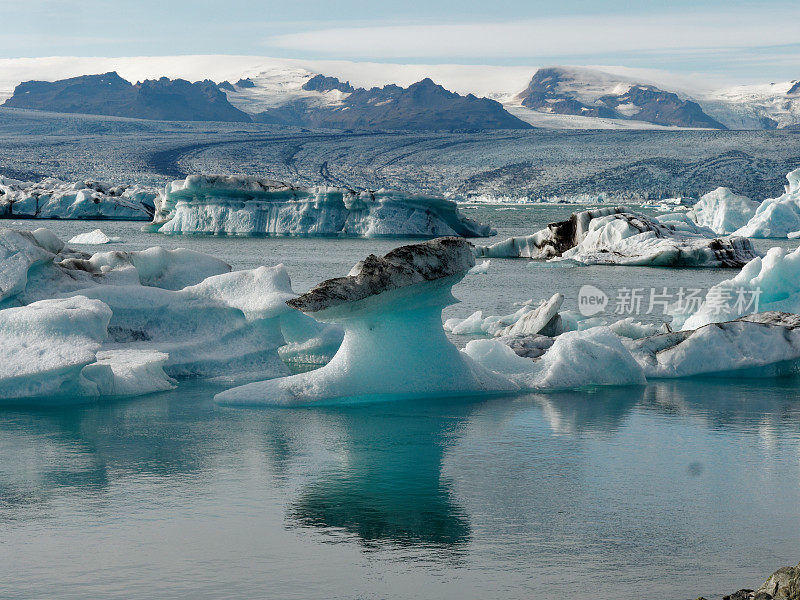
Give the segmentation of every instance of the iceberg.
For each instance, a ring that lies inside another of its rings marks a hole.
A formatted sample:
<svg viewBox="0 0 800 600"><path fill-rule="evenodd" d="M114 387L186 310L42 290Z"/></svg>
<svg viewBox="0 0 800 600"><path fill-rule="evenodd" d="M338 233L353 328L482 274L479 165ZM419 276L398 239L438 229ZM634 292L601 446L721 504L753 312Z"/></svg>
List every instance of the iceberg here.
<svg viewBox="0 0 800 600"><path fill-rule="evenodd" d="M157 248L133 252L106 252L90 255L69 249L45 228L29 233L6 229L0 231L0 319L7 319L11 348L32 348L31 353L45 355L44 346L56 357L50 361L27 360L25 353L10 352L22 361L2 378L10 379L19 375L15 369L27 365L33 370L22 375L29 380L30 390L21 389L20 384L0 386L0 398L37 396L60 393L77 397L146 393L171 386L172 378L202 377L238 381L290 373L284 361L324 364L336 353L344 334L340 328L320 323L288 307L285 302L295 297L288 274L282 265L237 271L218 259L184 249L168 250ZM61 342L74 321L80 332L92 325L91 333ZM36 329L23 325L40 315ZM62 355L71 352L80 358L69 362ZM52 373L65 373L62 384ZM80 312L68 302L79 302ZM40 379L51 381L46 385L37 383Z"/></svg>
<svg viewBox="0 0 800 600"><path fill-rule="evenodd" d="M795 313L800 313L800 248L791 251L785 248L775 247L769 249L764 257L754 259L732 278L721 282L709 289L702 303L692 312L688 302L682 306L677 304L670 309L673 319L673 327L677 329L690 330L711 323L729 321L745 315L762 311L777 311Z"/></svg>
<svg viewBox="0 0 800 600"><path fill-rule="evenodd" d="M714 190L702 196L695 206L687 213L692 220L701 226L707 227L720 235L730 234L746 225L755 214L759 206L758 202L752 200L745 196L735 194L728 187L719 187Z"/></svg>
<svg viewBox="0 0 800 600"><path fill-rule="evenodd" d="M696 329L664 334L628 342L628 347L636 360L642 367L647 378L670 378L702 375L777 376L797 372L800 359L800 315L773 311L745 316L732 321L704 325Z"/></svg>
<svg viewBox="0 0 800 600"><path fill-rule="evenodd" d="M536 361L520 356L509 346L498 340L487 339L470 341L463 352L483 367L502 374L524 390L552 390L578 388L599 385L637 385L646 383L643 369L624 346L619 337L606 327L597 327L584 331L567 332L557 337L549 348Z"/></svg>
<svg viewBox="0 0 800 600"><path fill-rule="evenodd" d="M536 304L531 300L524 302L518 310L510 315L482 317L482 311L478 311L464 319L452 318L444 322L444 329L456 335L478 335L509 336L532 335L541 333L545 335L554 335L561 332L561 324L558 311L564 299L563 294L557 293L549 299Z"/></svg>
<svg viewBox="0 0 800 600"><path fill-rule="evenodd" d="M256 236L261 235L379 237L383 236L416 237L460 236L467 237L484 237L495 234L493 230L462 215L456 202L443 198L409 195L385 190L357 192L349 189L323 186L303 188L272 180L238 176L192 175L183 180L172 181L156 201L156 210L149 230L167 234L202 234Z"/></svg>
<svg viewBox="0 0 800 600"><path fill-rule="evenodd" d="M583 264L626 265L673 267L741 267L757 255L750 241L743 238L719 238L709 229L696 224L683 213L673 213L653 218L617 206L574 213L567 221L555 223L529 236L513 237L489 246L478 246L475 254L480 257L512 258L517 257L550 260L569 260Z"/></svg>
<svg viewBox="0 0 800 600"><path fill-rule="evenodd" d="M448 341L442 327L441 312L444 307L455 302L450 290L475 263L471 245L463 239L450 237L397 248L382 257L371 255L354 266L348 276L325 281L288 303L292 307L320 321L336 323L344 327L344 339L338 351L328 364L313 371L232 388L217 395L215 401L228 405L270 404L275 405L297 405L405 397L510 391L518 388L505 377L480 366Z"/></svg>
<svg viewBox="0 0 800 600"><path fill-rule="evenodd" d="M162 369L167 355L148 351L130 352L102 352L101 347L111 315L110 307L99 301L77 296L72 298L44 300L26 306L0 310L0 350L5 358L0 364L0 400L54 397L60 400L104 396L129 396L171 389L175 384Z"/></svg>
<svg viewBox="0 0 800 600"><path fill-rule="evenodd" d="M787 173L788 184L785 188L785 193L777 198L764 200L757 209L755 213L746 224L735 231L733 235L755 238L777 238L798 237L794 235L800 230L800 168Z"/></svg>
<svg viewBox="0 0 800 600"><path fill-rule="evenodd" d="M70 183L50 178L37 182L26 182L0 176L0 216L11 217L54 219L104 219L127 220L151 220L155 207L155 201L158 196L158 189L135 185L112 185L92 180Z"/></svg>
<svg viewBox="0 0 800 600"><path fill-rule="evenodd" d="M76 235L66 242L72 244L95 245L101 245L113 242L120 242L119 238L109 238L101 229L95 229L93 231Z"/></svg>

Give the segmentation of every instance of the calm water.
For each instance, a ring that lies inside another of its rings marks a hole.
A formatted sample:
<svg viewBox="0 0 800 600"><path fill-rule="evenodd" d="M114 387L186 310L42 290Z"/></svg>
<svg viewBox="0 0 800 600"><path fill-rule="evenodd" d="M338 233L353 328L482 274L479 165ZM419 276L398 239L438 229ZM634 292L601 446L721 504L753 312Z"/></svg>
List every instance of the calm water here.
<svg viewBox="0 0 800 600"><path fill-rule="evenodd" d="M689 380L583 392L403 402L331 409L234 409L215 406L211 400L220 387L186 382L176 391L121 402L56 409L0 408L0 598L459 598L682 599L719 595L755 585L776 568L800 560L800 381L789 380ZM612 293L620 286L707 286L733 275L731 271L541 266L521 261L493 260L488 274L467 277L454 291L463 302L447 310L447 317L483 309L487 315L511 312L513 303L562 291L573 305L579 286L590 282ZM137 249L153 245L184 246L221 256L240 268L284 262L299 292L327 277L343 274L368 252L383 253L401 241L348 240L175 238L140 233L135 223L101 223L101 229L126 241L118 248ZM566 206L508 210L481 208L469 211L496 224L504 235L524 232L571 212ZM95 228L96 223L47 222L63 238ZM0 224L30 229L32 222L6 222Z"/></svg>

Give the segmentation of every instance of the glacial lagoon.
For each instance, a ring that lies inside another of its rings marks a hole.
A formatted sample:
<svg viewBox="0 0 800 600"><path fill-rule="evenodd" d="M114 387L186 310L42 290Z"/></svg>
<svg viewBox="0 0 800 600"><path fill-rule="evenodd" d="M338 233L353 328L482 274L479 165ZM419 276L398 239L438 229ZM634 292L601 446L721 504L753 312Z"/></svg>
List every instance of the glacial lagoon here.
<svg viewBox="0 0 800 600"><path fill-rule="evenodd" d="M10 405L0 407L0 597L271 597L291 598L400 597L504 598L707 598L757 584L778 565L793 564L800 531L800 393L796 376L773 379L700 379L660 381L641 386L483 398L451 398L310 409L225 408L212 402L222 385L184 382L175 390L134 399L61 408L34 408ZM3 225L23 229L46 225L64 240L97 227L123 243L89 248L138 250L155 245L190 248L218 256L240 269L284 263L298 293L329 277L343 275L367 253L381 254L406 241L389 239L269 238L260 239L168 236L140 232L141 222L4 221ZM724 269L666 269L569 265L493 259L486 274L469 275L453 289L461 303L447 308L444 317L511 313L514 303L564 293L566 308L574 308L579 287L591 283L613 296L620 287L709 287L734 273ZM468 207L466 215L495 225L501 238L528 233L570 214L573 206ZM760 251L772 245L797 246L799 242L759 240ZM659 314L642 315L641 320L658 320ZM452 337L460 347L470 338Z"/></svg>

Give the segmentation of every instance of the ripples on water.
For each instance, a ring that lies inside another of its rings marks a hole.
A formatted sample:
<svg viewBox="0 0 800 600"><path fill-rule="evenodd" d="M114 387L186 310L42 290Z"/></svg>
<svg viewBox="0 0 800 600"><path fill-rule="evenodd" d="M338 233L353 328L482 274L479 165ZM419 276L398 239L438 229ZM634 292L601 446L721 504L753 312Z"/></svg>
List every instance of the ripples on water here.
<svg viewBox="0 0 800 600"><path fill-rule="evenodd" d="M776 380L689 380L565 393L400 402L348 407L291 410L222 408L211 403L217 386L186 382L176 391L108 404L42 409L7 406L0 411L0 597L315 598L390 597L503 598L681 598L708 597L755 585L781 564L797 563L800 547L800 399L796 377ZM239 268L285 261L299 291L328 276L343 274L367 252L386 252L397 240L223 240L212 238L166 238L138 233L135 224L100 224L109 235L120 235L129 249L153 245L186 246L224 256ZM587 279L606 288L619 282L708 282L732 276L731 271L600 268L538 268L523 261L493 261L488 275L470 276L454 290L466 302L448 310L462 316L478 308L506 311L512 302L577 289ZM524 228L527 215L503 210L503 234ZM52 226L63 237L94 228L95 224L63 222ZM531 218L552 220L552 214L537 214Z"/></svg>

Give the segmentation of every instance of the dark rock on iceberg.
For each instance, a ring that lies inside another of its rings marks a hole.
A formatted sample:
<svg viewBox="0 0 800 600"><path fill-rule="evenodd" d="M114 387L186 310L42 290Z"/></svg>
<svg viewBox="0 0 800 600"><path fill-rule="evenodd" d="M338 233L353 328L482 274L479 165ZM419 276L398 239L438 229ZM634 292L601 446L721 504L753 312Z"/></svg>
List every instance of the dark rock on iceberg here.
<svg viewBox="0 0 800 600"><path fill-rule="evenodd" d="M381 257L372 254L355 265L348 276L324 281L299 297L286 301L289 306L307 313L313 313L336 306L360 300L389 291L423 282L446 278L450 276L466 273L475 263L471 244L462 238L448 237L435 239L423 243L401 246Z"/></svg>

